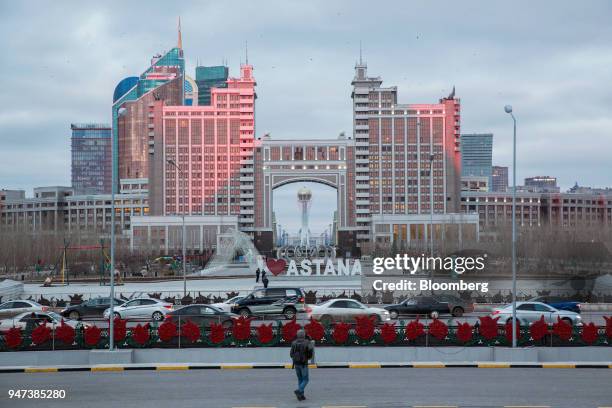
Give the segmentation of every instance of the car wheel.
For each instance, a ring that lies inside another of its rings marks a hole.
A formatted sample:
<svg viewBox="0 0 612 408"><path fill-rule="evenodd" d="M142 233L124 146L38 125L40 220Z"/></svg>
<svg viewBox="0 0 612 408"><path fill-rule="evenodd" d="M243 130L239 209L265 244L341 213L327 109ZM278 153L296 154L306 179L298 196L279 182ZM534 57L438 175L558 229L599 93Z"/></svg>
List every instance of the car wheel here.
<svg viewBox="0 0 612 408"><path fill-rule="evenodd" d="M392 310L391 309L390 314L391 319L395 319L394 320L398 318L399 316L399 312L396 310Z"/></svg>
<svg viewBox="0 0 612 408"><path fill-rule="evenodd" d="M320 319L321 324L325 325L323 326L328 326L332 323L332 319L331 316L327 315L323 315Z"/></svg>
<svg viewBox="0 0 612 408"><path fill-rule="evenodd" d="M80 313L77 311L71 311L68 316L70 319L75 320L79 320L80 318Z"/></svg>
<svg viewBox="0 0 612 408"><path fill-rule="evenodd" d="M120 313L116 312L114 312L113 315L114 315L114 319L121 319L121 317Z"/></svg>
<svg viewBox="0 0 612 408"><path fill-rule="evenodd" d="M436 311L432 311L430 315L432 319L437 319L439 317L439 313Z"/></svg>
<svg viewBox="0 0 612 408"><path fill-rule="evenodd" d="M244 318L247 318L251 316L251 313L249 309L247 308L243 308L239 310L239 315Z"/></svg>
<svg viewBox="0 0 612 408"><path fill-rule="evenodd" d="M380 324L381 320L380 316L376 314L370 315L370 318L373 319L375 325L376 325Z"/></svg>
<svg viewBox="0 0 612 408"><path fill-rule="evenodd" d="M163 316L164 317L162 313L158 311L157 311L152 314L152 319L155 321L159 321L163 320Z"/></svg>
<svg viewBox="0 0 612 408"><path fill-rule="evenodd" d="M289 320L293 320L296 316L297 312L295 308L291 307L288 307L283 310L283 314L285 318Z"/></svg>
<svg viewBox="0 0 612 408"><path fill-rule="evenodd" d="M461 317L464 313L464 309L460 307L454 307L452 311L452 316L455 317Z"/></svg>
<svg viewBox="0 0 612 408"><path fill-rule="evenodd" d="M512 319L511 317L507 319L506 324L512 324ZM516 322L516 323L519 327L521 323L519 319L517 317Z"/></svg>
<svg viewBox="0 0 612 408"><path fill-rule="evenodd" d="M570 318L566 317L565 317L561 319L563 321L568 324L568 325L573 326L573 322Z"/></svg>

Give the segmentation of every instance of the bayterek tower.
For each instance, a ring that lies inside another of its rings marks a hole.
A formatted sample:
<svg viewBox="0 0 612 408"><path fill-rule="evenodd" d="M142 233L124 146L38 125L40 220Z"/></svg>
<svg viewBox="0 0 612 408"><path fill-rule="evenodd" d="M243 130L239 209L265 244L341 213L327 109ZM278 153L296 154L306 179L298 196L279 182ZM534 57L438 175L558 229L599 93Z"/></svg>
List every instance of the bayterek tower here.
<svg viewBox="0 0 612 408"><path fill-rule="evenodd" d="M299 210L301 215L301 227L299 231L300 246L309 246L310 242L309 219L309 212L311 204L312 194L311 190L305 187L303 187L298 190L297 194Z"/></svg>

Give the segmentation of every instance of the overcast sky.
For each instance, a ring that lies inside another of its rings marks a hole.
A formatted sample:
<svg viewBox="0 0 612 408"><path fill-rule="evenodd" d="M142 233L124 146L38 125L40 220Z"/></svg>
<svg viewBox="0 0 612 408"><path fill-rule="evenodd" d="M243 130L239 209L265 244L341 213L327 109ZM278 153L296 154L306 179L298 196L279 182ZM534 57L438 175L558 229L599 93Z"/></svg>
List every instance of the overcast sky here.
<svg viewBox="0 0 612 408"><path fill-rule="evenodd" d="M0 188L30 188L43 185L70 185L70 122L110 122L111 95L117 82L128 75L139 75L148 65L151 55L175 46L177 18L181 15L188 73L193 76L197 58L204 65L220 64L226 58L234 76L245 57L244 44L248 39L249 61L254 65L257 82L257 133L270 132L273 138L334 138L342 131L351 132L351 81L361 39L370 75L381 75L385 85L398 85L400 103L431 103L448 94L454 84L462 103L462 132L494 132L494 164L511 165L511 119L502 111L505 104L513 104L518 121L518 180L535 175L556 175L563 189L578 181L580 185L612 186L612 1L515 1L507 2L473 1L366 2L352 1L250 1L142 2L125 0L100 2L0 2L0 107Z"/></svg>

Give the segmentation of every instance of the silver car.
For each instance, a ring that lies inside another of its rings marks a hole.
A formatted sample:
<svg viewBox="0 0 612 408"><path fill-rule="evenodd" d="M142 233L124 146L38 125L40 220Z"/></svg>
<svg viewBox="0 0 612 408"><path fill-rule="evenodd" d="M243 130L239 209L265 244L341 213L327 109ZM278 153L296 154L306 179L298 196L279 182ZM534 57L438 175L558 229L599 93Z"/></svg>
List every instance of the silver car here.
<svg viewBox="0 0 612 408"><path fill-rule="evenodd" d="M48 310L48 307L41 305L34 301L28 300L12 300L0 304L0 319L10 318L25 312L43 312Z"/></svg>
<svg viewBox="0 0 612 408"><path fill-rule="evenodd" d="M174 305L165 301L153 298L139 298L130 300L121 305L117 306L113 308L114 316L123 319L152 319L155 321L159 321L163 320L166 314L174 309ZM103 314L104 318L109 319L110 309L106 309Z"/></svg>
<svg viewBox="0 0 612 408"><path fill-rule="evenodd" d="M231 312L232 308L232 307L236 306L238 301L244 298L244 296L235 296L222 302L216 303L211 304L211 306L217 307L217 308L229 313Z"/></svg>
<svg viewBox="0 0 612 408"><path fill-rule="evenodd" d="M574 325L582 325L581 316L574 312L557 309L549 305L539 302L526 301L516 302L516 314L519 324L524 325L529 325L538 320L543 316L545 321L550 324L556 323L558 317L569 324ZM491 315L492 318L500 317L497 324L504 325L512 320L512 303L499 308L494 308Z"/></svg>
<svg viewBox="0 0 612 408"><path fill-rule="evenodd" d="M317 305L309 306L307 310L308 318L313 318L320 321L324 324L338 321L345 322L354 322L356 316L371 316L375 317L377 323L382 322L386 322L390 320L390 315L388 311L384 309L375 307L370 307L352 299L333 299Z"/></svg>
<svg viewBox="0 0 612 408"><path fill-rule="evenodd" d="M65 318L54 312L25 312L10 318L5 319L0 322L0 333L4 333L13 327L17 327L27 331L31 330L37 326L44 324L51 327L56 327L60 325L63 319L65 325L66 324L74 328L81 323L83 327L89 327L91 324L83 323L78 321Z"/></svg>

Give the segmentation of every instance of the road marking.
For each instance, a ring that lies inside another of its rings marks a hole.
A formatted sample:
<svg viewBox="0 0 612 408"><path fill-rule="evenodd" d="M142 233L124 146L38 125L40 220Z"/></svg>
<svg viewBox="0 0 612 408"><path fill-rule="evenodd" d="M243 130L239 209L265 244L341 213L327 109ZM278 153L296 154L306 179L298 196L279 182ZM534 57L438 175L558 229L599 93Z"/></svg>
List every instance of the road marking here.
<svg viewBox="0 0 612 408"><path fill-rule="evenodd" d="M377 363L350 363L349 366L349 368L364 368L362 369L369 368L381 368L381 364Z"/></svg>
<svg viewBox="0 0 612 408"><path fill-rule="evenodd" d="M554 364L542 364L542 368L575 368L575 364L556 364L552 363Z"/></svg>
<svg viewBox="0 0 612 408"><path fill-rule="evenodd" d="M117 371L124 371L124 367L118 366L93 366L95 367L91 367L91 371L94 372L98 372Z"/></svg>
<svg viewBox="0 0 612 408"><path fill-rule="evenodd" d="M511 367L509 363L479 363L478 366L478 368L509 368Z"/></svg>
<svg viewBox="0 0 612 408"><path fill-rule="evenodd" d="M253 367L253 365L252 364L242 365L237 364L235 365L220 365L221 369L227 370L240 369L252 369Z"/></svg>
<svg viewBox="0 0 612 408"><path fill-rule="evenodd" d="M166 365L162 366L156 366L156 370L160 371L169 370L189 370L189 366L185 365Z"/></svg>
<svg viewBox="0 0 612 408"><path fill-rule="evenodd" d="M445 368L445 365L442 363L416 363L412 365L415 368Z"/></svg>
<svg viewBox="0 0 612 408"><path fill-rule="evenodd" d="M58 368L54 367L48 367L46 368L25 368L24 371L26 373L42 373L57 372L58 370Z"/></svg>

